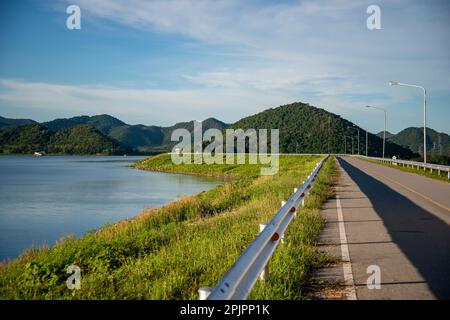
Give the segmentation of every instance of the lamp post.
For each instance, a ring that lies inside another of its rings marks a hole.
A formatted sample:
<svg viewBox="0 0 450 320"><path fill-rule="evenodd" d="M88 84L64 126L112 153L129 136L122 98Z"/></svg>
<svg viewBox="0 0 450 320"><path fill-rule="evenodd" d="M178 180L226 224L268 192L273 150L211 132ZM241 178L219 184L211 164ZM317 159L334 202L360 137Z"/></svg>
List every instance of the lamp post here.
<svg viewBox="0 0 450 320"><path fill-rule="evenodd" d="M353 137L348 136L344 136L345 144L345 154L347 150L347 146L346 144L347 138L350 138L352 141L352 154L354 154L354 150L353 148L354 142L353 144L354 140Z"/></svg>
<svg viewBox="0 0 450 320"><path fill-rule="evenodd" d="M382 158L385 158L385 146L387 122L387 113L385 109L380 107L371 106L367 105L366 107L368 108L372 108L382 110L384 113L384 125L383 142L383 147Z"/></svg>
<svg viewBox="0 0 450 320"><path fill-rule="evenodd" d="M423 132L423 141L424 139L423 147L424 163L427 163L427 159L426 140L426 110L427 106L426 99L426 88L422 86L397 82L398 81L389 81L389 85L392 86L398 85L399 86L412 87L421 89L423 92L424 97L423 104L423 121L424 125Z"/></svg>
<svg viewBox="0 0 450 320"><path fill-rule="evenodd" d="M347 154L347 136L343 135L344 141L344 154Z"/></svg>
<svg viewBox="0 0 450 320"><path fill-rule="evenodd" d="M358 134L358 155L360 154L359 143L360 145L360 140L359 136L360 130L358 128L354 128L349 126L347 128L355 130L357 130Z"/></svg>
<svg viewBox="0 0 450 320"><path fill-rule="evenodd" d="M366 156L368 156L368 132L366 129Z"/></svg>

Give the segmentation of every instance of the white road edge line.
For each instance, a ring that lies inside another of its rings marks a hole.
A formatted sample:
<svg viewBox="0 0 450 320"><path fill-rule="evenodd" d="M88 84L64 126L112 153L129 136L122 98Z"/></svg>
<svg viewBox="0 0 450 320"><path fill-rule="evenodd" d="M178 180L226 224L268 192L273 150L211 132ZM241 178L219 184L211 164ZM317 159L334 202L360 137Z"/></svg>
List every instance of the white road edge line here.
<svg viewBox="0 0 450 320"><path fill-rule="evenodd" d="M339 232L340 234L341 252L343 264L343 270L345 286L346 286L347 300L357 300L356 290L355 288L351 262L349 252L346 234L344 221L340 199L340 195L336 195L336 199L338 218Z"/></svg>

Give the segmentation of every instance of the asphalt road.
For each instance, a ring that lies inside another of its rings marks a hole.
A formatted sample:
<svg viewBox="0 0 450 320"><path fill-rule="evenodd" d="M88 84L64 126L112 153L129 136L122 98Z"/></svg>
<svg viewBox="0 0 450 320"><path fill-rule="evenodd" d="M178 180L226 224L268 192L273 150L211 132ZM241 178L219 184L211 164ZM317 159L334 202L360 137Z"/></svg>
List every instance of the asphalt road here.
<svg viewBox="0 0 450 320"><path fill-rule="evenodd" d="M327 220L327 227L321 239L335 246L334 252L342 253L343 258L345 250L336 250L337 247L348 249L352 279L357 299L450 299L450 183L440 181L361 160L349 157L338 158L341 173L337 189L337 199L333 199L327 203L322 212ZM380 289L368 289L367 284L369 266L379 266L381 278ZM346 239L339 234L340 230L337 225L345 226ZM338 207L341 207L341 218L343 222L338 219Z"/></svg>

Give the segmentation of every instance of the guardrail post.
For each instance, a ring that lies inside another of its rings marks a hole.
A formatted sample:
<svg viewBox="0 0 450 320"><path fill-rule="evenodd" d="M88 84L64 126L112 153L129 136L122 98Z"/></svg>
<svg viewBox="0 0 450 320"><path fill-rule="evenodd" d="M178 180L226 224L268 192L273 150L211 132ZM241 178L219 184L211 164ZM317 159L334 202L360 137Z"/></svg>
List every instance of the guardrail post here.
<svg viewBox="0 0 450 320"><path fill-rule="evenodd" d="M304 196L302 200L301 205L303 208L305 205L305 199L307 194L307 190L304 191ZM305 181L303 181L302 184L303 186L305 183Z"/></svg>
<svg viewBox="0 0 450 320"><path fill-rule="evenodd" d="M201 287L198 291L199 295L199 300L206 300L212 291L212 288L208 286L203 286L205 287Z"/></svg>
<svg viewBox="0 0 450 320"><path fill-rule="evenodd" d="M294 215L294 219L298 218L297 217L297 212L295 212ZM294 188L294 192L295 194L298 190L298 188Z"/></svg>
<svg viewBox="0 0 450 320"><path fill-rule="evenodd" d="M281 243L284 244L284 242L285 234L282 234L281 237ZM281 201L281 207L283 207L286 203L286 201Z"/></svg>
<svg viewBox="0 0 450 320"><path fill-rule="evenodd" d="M450 179L450 171L448 171L448 179Z"/></svg>
<svg viewBox="0 0 450 320"><path fill-rule="evenodd" d="M264 281L268 279L269 273L269 264L268 262L261 273L260 272L259 279L263 281ZM265 229L266 225L267 224L259 224L260 230L259 234L260 233Z"/></svg>

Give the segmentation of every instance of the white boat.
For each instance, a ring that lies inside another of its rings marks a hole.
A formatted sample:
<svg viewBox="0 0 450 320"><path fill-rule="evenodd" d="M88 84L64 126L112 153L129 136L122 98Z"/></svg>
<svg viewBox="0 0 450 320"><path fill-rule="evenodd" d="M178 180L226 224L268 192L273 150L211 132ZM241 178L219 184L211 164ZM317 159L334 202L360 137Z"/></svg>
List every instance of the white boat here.
<svg viewBox="0 0 450 320"><path fill-rule="evenodd" d="M41 157L41 156L45 156L46 155L45 151L40 151L42 152L34 152L34 156Z"/></svg>

